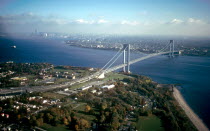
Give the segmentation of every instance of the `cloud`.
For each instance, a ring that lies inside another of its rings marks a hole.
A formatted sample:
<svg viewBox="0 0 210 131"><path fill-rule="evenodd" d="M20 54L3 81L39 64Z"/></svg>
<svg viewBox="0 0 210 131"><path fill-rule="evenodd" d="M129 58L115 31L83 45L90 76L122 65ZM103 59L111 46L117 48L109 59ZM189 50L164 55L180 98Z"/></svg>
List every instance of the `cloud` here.
<svg viewBox="0 0 210 131"><path fill-rule="evenodd" d="M0 24L9 25L17 25L34 24L58 24L56 25L68 24L70 21L67 20L62 18L52 17L53 16L49 17L46 17L37 15L33 13L29 12L30 13L25 13L13 15L0 16Z"/></svg>
<svg viewBox="0 0 210 131"><path fill-rule="evenodd" d="M109 21L103 19L95 20L89 20L79 19L74 21L79 24L105 24L109 22Z"/></svg>
<svg viewBox="0 0 210 131"><path fill-rule="evenodd" d="M107 19L103 17L91 18L84 18L70 19L54 15L44 16L35 14L31 12L26 13L0 16L0 31L5 30L5 32L30 32L36 29L43 31L50 32L61 32L70 33L85 32L96 33L100 32L107 33L118 33L143 34L174 34L187 35L185 34L194 35L206 35L210 34L210 24L206 21L200 19L192 18L183 19L175 18L168 21L169 22L163 21L159 22L154 20L152 21L142 21L122 19L121 21L114 20L112 21Z"/></svg>
<svg viewBox="0 0 210 131"><path fill-rule="evenodd" d="M189 18L187 21L187 23L192 24L192 23L199 24L205 24L205 22L201 20L192 18Z"/></svg>
<svg viewBox="0 0 210 131"><path fill-rule="evenodd" d="M168 23L173 24L179 24L183 23L183 21L179 19L174 19Z"/></svg>
<svg viewBox="0 0 210 131"><path fill-rule="evenodd" d="M104 19L94 19L90 20L80 19L70 20L63 18L62 18L55 16L43 16L37 15L31 12L27 13L25 13L13 15L10 15L0 16L0 24L8 25L13 24L19 25L30 24L37 24L54 25L59 25L76 24L104 24L109 23L109 21Z"/></svg>
<svg viewBox="0 0 210 131"><path fill-rule="evenodd" d="M122 20L121 23L123 25L128 25L135 26L140 24L140 23L136 21L132 21Z"/></svg>
<svg viewBox="0 0 210 131"><path fill-rule="evenodd" d="M177 19L176 18L170 21L171 22L166 22L166 24L172 24L176 25L180 24L191 25L195 25L208 24L208 23L202 20L193 18L189 18L185 20Z"/></svg>
<svg viewBox="0 0 210 131"><path fill-rule="evenodd" d="M97 23L100 24L108 23L108 21L103 19L100 19L100 21L99 19Z"/></svg>
<svg viewBox="0 0 210 131"><path fill-rule="evenodd" d="M79 19L74 21L77 23L82 24L93 24L91 23L93 22L89 21L83 19Z"/></svg>

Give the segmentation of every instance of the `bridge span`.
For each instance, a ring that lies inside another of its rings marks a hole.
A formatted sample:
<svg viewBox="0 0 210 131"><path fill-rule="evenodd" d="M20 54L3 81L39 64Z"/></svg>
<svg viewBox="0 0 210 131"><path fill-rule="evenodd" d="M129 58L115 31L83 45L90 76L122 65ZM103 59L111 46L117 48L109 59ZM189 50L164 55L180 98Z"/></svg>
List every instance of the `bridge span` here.
<svg viewBox="0 0 210 131"><path fill-rule="evenodd" d="M139 58L135 59L129 62L131 63L128 64L133 64L146 59L160 55L168 54L172 52L170 51L166 52L155 53ZM126 66L128 65L126 64L122 64L118 65L108 69L109 70L104 70L104 74L117 70ZM178 51L172 51L175 52L180 52Z"/></svg>

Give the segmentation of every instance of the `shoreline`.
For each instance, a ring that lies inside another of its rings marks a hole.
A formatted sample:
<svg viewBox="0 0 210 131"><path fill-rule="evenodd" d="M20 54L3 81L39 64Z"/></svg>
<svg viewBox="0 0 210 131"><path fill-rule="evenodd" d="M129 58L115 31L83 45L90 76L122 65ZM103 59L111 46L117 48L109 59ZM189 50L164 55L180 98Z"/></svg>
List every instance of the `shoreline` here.
<svg viewBox="0 0 210 131"><path fill-rule="evenodd" d="M203 122L194 112L189 106L184 99L181 94L179 90L175 87L174 90L173 95L176 100L184 111L185 113L188 117L198 130L199 131L209 131L209 130L205 124Z"/></svg>

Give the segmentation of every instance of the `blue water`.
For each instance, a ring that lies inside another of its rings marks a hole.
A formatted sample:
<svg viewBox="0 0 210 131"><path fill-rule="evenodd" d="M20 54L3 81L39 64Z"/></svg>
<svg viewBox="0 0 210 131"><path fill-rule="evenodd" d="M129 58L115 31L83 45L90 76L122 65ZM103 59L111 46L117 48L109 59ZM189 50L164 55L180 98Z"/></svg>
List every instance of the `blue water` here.
<svg viewBox="0 0 210 131"><path fill-rule="evenodd" d="M183 96L192 109L196 112L205 123L210 129L210 105L207 100L210 100L210 57L179 56L172 59L165 56L159 56L152 58L139 62L135 64L131 65L131 72L151 77L155 81L162 83L172 83L181 84L181 92ZM51 63L57 65L70 65L74 66L97 67L103 67L112 57L117 52L113 51L102 50L88 49L82 48L69 46L59 40L32 40L10 39L6 39L0 38L0 62L12 61L19 62L46 62ZM131 58L132 59L145 55L143 54L132 53ZM122 57L120 59L116 64L122 63ZM15 49L10 47L14 45L18 47Z"/></svg>

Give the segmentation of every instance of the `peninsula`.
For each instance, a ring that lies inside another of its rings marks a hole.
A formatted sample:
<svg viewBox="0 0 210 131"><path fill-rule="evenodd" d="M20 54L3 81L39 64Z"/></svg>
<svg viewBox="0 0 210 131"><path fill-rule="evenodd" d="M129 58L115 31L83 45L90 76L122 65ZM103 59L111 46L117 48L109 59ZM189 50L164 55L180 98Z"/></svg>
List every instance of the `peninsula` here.
<svg viewBox="0 0 210 131"><path fill-rule="evenodd" d="M118 73L109 72L104 79L94 79L90 81L82 83L78 83L70 86L66 85L61 87L61 85L75 80L76 79L93 73L99 69L67 66L53 66L52 64L42 63L37 64L27 63L2 63L1 66L2 71L1 74L8 76L5 78L1 76L1 85L7 84L3 81L8 81L19 86L20 87L5 87L1 89L1 92L23 88L27 90L19 95L15 94L7 96L6 94L1 96L0 109L2 124L3 128L20 129L32 129L41 128L46 130L59 129L81 130L92 129L123 130L133 129L134 130L165 130L197 130L208 130L201 121L196 123L197 119L192 111L186 104L177 89L172 90L171 86L160 87L158 83L154 82L149 78L144 76ZM18 67L24 69L18 72L18 68L13 68ZM29 92L27 89L34 88ZM59 82L60 87L56 88ZM15 76L17 71L19 76ZM26 83L21 85L21 81ZM71 77L73 73L75 77ZM12 70L8 67L13 67ZM66 112L63 114L60 112Z"/></svg>

